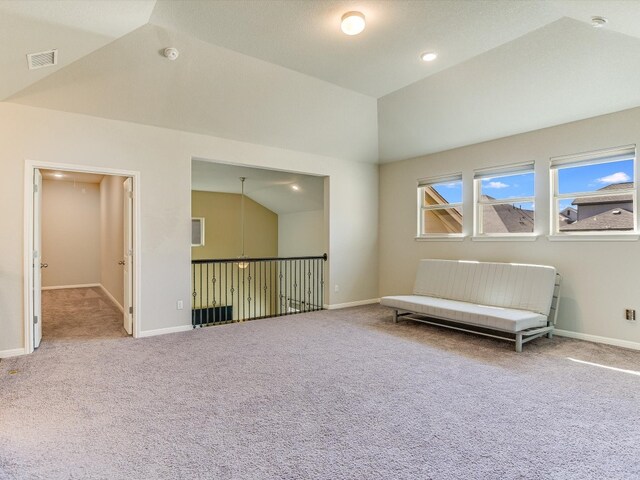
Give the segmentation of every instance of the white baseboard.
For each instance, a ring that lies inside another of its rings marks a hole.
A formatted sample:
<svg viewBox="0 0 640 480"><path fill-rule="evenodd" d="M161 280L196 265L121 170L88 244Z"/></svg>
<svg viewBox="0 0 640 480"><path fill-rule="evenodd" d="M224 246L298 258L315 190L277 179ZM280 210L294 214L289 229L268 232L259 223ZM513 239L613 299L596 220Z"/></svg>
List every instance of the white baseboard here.
<svg viewBox="0 0 640 480"><path fill-rule="evenodd" d="M555 329L553 334L560 336L588 341L598 343L606 344L636 350L640 350L640 343L629 341L587 334L576 332Z"/></svg>
<svg viewBox="0 0 640 480"><path fill-rule="evenodd" d="M105 285L99 284L100 287L103 291L109 298L117 307L124 315L124 309L123 307L115 298L104 286Z"/></svg>
<svg viewBox="0 0 640 480"><path fill-rule="evenodd" d="M20 348L16 349L6 350L0 351L0 358L8 358L23 355L25 354L25 349L23 348Z"/></svg>
<svg viewBox="0 0 640 480"><path fill-rule="evenodd" d="M101 284L97 283L93 283L91 284L86 284L68 285L54 286L42 287L41 290L54 290L63 289L84 288L97 287L101 287Z"/></svg>
<svg viewBox="0 0 640 480"><path fill-rule="evenodd" d="M183 325L181 326L171 327L159 329L143 331L139 331L137 338L141 338L154 336L193 330L193 325Z"/></svg>
<svg viewBox="0 0 640 480"><path fill-rule="evenodd" d="M329 310L339 309L358 306L367 305L372 304L379 303L380 299L375 297L374 299L370 299L357 301L338 304L328 304L324 307Z"/></svg>

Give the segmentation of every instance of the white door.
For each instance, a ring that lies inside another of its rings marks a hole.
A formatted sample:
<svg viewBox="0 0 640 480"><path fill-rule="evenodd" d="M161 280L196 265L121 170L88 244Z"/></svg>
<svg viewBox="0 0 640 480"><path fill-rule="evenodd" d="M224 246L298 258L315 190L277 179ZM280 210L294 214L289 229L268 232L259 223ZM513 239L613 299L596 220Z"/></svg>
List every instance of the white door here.
<svg viewBox="0 0 640 480"><path fill-rule="evenodd" d="M132 179L128 178L123 182L124 192L124 263L123 267L124 283L124 328L128 334L132 334L133 314L133 239L132 231L133 209L133 196Z"/></svg>
<svg viewBox="0 0 640 480"><path fill-rule="evenodd" d="M41 288L41 269L44 265L42 264L41 245L41 213L42 199L41 195L42 185L42 176L40 170L34 169L34 176L33 199L33 258L32 266L33 270L33 290L32 294L33 302L33 345L34 349L39 347L42 336Z"/></svg>

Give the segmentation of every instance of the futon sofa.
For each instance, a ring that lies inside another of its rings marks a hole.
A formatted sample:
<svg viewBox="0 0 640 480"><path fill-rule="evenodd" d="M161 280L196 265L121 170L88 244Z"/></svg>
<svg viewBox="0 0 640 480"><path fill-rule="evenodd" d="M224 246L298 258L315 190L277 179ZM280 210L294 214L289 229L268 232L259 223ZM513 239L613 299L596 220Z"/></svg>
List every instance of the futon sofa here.
<svg viewBox="0 0 640 480"><path fill-rule="evenodd" d="M412 295L387 296L382 298L380 303L394 310L394 322L400 317L513 341L517 352L521 352L524 343L544 335L552 338L559 300L560 277L553 267L536 265L426 259L419 262L414 288Z"/></svg>

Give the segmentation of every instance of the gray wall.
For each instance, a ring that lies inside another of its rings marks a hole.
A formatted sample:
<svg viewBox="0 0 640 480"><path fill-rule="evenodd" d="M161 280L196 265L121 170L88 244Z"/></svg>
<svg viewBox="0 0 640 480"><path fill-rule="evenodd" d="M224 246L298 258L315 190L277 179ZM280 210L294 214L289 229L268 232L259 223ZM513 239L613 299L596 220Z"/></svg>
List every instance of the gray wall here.
<svg viewBox="0 0 640 480"><path fill-rule="evenodd" d="M339 293L330 288L327 303L336 304L377 298L378 165L318 155L131 123L0 102L0 161L3 166L3 175L0 179L0 199L5 207L0 214L3 226L0 236L0 357L4 350L14 354L24 346L24 296L24 188L25 160L103 167L141 172L139 189L141 229L140 234L142 263L140 285L141 303L138 307L142 331L155 333L159 330L176 327L188 328L191 322L190 310L176 310L176 301L181 299L188 305L191 298L190 286L191 160L196 158L328 176L327 223L325 230L329 240L328 283L340 285Z"/></svg>
<svg viewBox="0 0 640 480"><path fill-rule="evenodd" d="M47 268L42 270L42 287L57 287L100 283L100 186L96 183L85 183L44 179L42 189L42 262L48 264Z"/></svg>
<svg viewBox="0 0 640 480"><path fill-rule="evenodd" d="M564 278L558 328L582 334L618 339L622 341L640 342L640 326L623 319L624 308L640 309L640 296L638 292L638 267L640 260L638 241L551 241L547 238L550 223L549 172L549 157L590 151L617 146L640 143L640 108L621 112L399 162L382 165L380 169L380 295L411 292L418 260L422 258L469 259L485 261L518 262L555 265ZM459 241L416 241L416 179L463 171L464 197L465 232L471 235L473 208L473 169L504 165L535 160L536 182L536 231L540 235L535 242L515 241L473 241L469 238Z"/></svg>

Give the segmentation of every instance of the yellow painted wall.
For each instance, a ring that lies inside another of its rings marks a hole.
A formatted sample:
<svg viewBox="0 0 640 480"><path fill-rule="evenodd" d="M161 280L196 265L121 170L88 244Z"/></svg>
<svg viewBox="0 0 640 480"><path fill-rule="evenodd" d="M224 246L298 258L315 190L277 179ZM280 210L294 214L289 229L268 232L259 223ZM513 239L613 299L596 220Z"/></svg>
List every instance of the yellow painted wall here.
<svg viewBox="0 0 640 480"><path fill-rule="evenodd" d="M196 191L192 191L192 217L205 217L205 246L192 248L192 259L232 258L241 255L241 194L236 194ZM276 257L278 253L278 218L277 214L245 196L245 255L252 257Z"/></svg>

